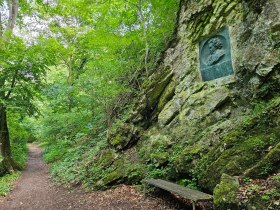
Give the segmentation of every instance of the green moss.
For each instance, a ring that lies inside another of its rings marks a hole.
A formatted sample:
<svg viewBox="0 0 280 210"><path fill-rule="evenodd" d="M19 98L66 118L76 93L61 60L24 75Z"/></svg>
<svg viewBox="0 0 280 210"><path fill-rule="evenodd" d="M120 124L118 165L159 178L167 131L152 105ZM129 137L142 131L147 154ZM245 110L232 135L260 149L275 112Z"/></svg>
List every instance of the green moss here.
<svg viewBox="0 0 280 210"><path fill-rule="evenodd" d="M261 178L266 176L274 172L280 168L280 143L279 143L274 147L276 148L271 149L267 155L263 158L252 168L247 172L246 171L245 176L248 176L254 178Z"/></svg>
<svg viewBox="0 0 280 210"><path fill-rule="evenodd" d="M226 174L223 174L221 178L221 180L220 184L217 185L214 190L213 197L214 205L216 210L224 210L229 209L231 210L238 209L238 206L237 193L239 189L239 183L237 179Z"/></svg>
<svg viewBox="0 0 280 210"><path fill-rule="evenodd" d="M153 163L156 167L163 165L167 162L168 162L169 158L169 153L168 153L164 151L157 151L159 152L152 153L150 156L150 158Z"/></svg>
<svg viewBox="0 0 280 210"><path fill-rule="evenodd" d="M101 154L98 161L98 166L102 168L108 167L109 166L113 163L115 158L116 158L117 155L116 154L113 150L103 150Z"/></svg>
<svg viewBox="0 0 280 210"><path fill-rule="evenodd" d="M167 72L167 74L161 73L159 75L155 75L154 81L150 83L149 87L146 89L148 90L146 94L147 94L146 99L147 97L147 107L150 108L157 103L158 98L159 98L167 86L170 82L173 76L173 73L170 73L168 69Z"/></svg>
<svg viewBox="0 0 280 210"><path fill-rule="evenodd" d="M7 171L5 165L3 164L3 160L1 155L0 158L0 176L3 176L6 172Z"/></svg>
<svg viewBox="0 0 280 210"><path fill-rule="evenodd" d="M120 182L123 182L126 176L126 170L124 159L120 158L113 163L111 167L103 171L102 177L103 178L95 183L99 184L99 187L107 187L111 185L116 184ZM98 187L98 185L95 186Z"/></svg>
<svg viewBox="0 0 280 210"><path fill-rule="evenodd" d="M104 185L108 185L114 182L115 182L123 177L121 173L118 172L120 171L114 171L106 175L104 179L103 180Z"/></svg>
<svg viewBox="0 0 280 210"><path fill-rule="evenodd" d="M222 140L196 163L195 174L198 178L200 185L208 189L213 189L218 182L222 174L225 173L232 175L242 175L248 173L245 171L251 170L250 175L259 176L268 175L275 170L275 168L279 167L279 148L275 145L279 144L280 135L279 130L279 99L276 99L260 110L258 110L249 118L230 132L225 134ZM269 148L275 148L272 150L268 153Z"/></svg>
<svg viewBox="0 0 280 210"><path fill-rule="evenodd" d="M114 137L112 137L110 142L112 146L117 147L120 145L122 145L126 144L126 138L119 134L118 134Z"/></svg>
<svg viewBox="0 0 280 210"><path fill-rule="evenodd" d="M127 167L126 176L128 180L129 183L137 184L141 182L141 181L144 177L146 172L145 171L145 166L140 163L136 163L138 164L129 164Z"/></svg>
<svg viewBox="0 0 280 210"><path fill-rule="evenodd" d="M176 161L175 160L175 165L176 169L182 173L186 173L190 174L191 173L191 169L195 166L192 163L193 160L199 158L201 153L203 149L203 145L201 145L197 144L199 145L188 146L180 153Z"/></svg>
<svg viewBox="0 0 280 210"><path fill-rule="evenodd" d="M173 96L175 91L176 85L177 84L173 81L171 81L165 89L160 98L157 106L158 111L162 110L165 105Z"/></svg>
<svg viewBox="0 0 280 210"><path fill-rule="evenodd" d="M153 164L155 165L153 166L159 167L168 162L169 158L168 148L172 145L172 143L167 135L153 135L143 143L145 143L145 146L143 145L140 150L139 152L139 156L141 157L144 162L149 162Z"/></svg>
<svg viewBox="0 0 280 210"><path fill-rule="evenodd" d="M140 128L133 125L134 124L126 123L121 123L116 130L110 131L112 132L110 135L109 140L108 140L110 145L114 147L115 149L120 150L126 149L128 147L134 144L139 138Z"/></svg>

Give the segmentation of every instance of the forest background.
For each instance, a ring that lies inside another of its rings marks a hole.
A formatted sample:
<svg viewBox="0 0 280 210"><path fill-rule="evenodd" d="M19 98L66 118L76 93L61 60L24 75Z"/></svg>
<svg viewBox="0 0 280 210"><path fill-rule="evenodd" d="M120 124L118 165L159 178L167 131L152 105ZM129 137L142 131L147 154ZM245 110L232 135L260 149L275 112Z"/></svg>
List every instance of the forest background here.
<svg viewBox="0 0 280 210"><path fill-rule="evenodd" d="M103 1L71 0L57 1L1 0L0 5L0 24L1 28L0 51L0 96L1 118L1 175L5 174L24 167L27 150L26 143L36 141L45 147L44 158L48 163L52 163L51 171L59 181L69 185L80 183L88 187L92 187L92 181L87 167L94 160L94 156L103 148L107 147L108 130L117 125L130 110L133 99L140 91L160 60L160 55L168 45L169 41L172 37L175 26L179 3L175 0L168 1L152 0L145 1L141 0L120 1L116 0ZM1 178L1 195L9 189L9 182L19 175L12 173ZM7 139L11 146L10 153L4 146Z"/></svg>

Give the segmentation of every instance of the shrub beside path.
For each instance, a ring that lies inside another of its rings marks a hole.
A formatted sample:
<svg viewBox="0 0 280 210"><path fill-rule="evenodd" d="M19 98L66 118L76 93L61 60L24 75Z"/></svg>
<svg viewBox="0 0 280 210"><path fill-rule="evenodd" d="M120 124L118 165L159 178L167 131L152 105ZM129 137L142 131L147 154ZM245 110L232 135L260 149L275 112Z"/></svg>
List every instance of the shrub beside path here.
<svg viewBox="0 0 280 210"><path fill-rule="evenodd" d="M75 189L69 190L55 185L51 182L47 166L42 159L42 151L36 144L29 144L29 158L27 162L26 168L22 173L20 178L15 185L11 193L5 197L0 199L0 210L56 210L77 209L81 210L94 209L142 209L146 210L151 209L175 209L172 205L161 199L153 198L151 197L144 199L144 195L138 192L131 186L122 185L106 191L98 191L87 193L80 189Z"/></svg>

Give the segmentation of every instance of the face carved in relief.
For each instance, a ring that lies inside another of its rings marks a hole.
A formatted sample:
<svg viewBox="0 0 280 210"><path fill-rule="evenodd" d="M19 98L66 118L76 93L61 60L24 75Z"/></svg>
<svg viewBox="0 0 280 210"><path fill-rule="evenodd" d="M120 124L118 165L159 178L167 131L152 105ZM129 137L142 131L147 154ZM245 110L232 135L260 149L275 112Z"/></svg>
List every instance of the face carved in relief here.
<svg viewBox="0 0 280 210"><path fill-rule="evenodd" d="M208 46L210 54L208 57L206 62L208 66L209 66L213 65L217 63L222 59L225 54L225 50L223 48L223 44L221 40L217 37L213 37L215 38L210 39L208 43Z"/></svg>

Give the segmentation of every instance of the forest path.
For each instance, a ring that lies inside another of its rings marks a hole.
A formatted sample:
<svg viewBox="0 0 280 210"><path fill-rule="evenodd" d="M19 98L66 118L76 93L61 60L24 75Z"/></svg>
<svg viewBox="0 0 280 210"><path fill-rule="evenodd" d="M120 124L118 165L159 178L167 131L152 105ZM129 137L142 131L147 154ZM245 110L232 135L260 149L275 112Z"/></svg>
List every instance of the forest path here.
<svg viewBox="0 0 280 210"><path fill-rule="evenodd" d="M176 209L160 199L150 198L144 199L144 196L136 191L133 187L123 185L111 190L103 191L97 191L90 193L86 193L80 189L69 190L56 186L51 182L47 166L42 159L42 151L36 144L29 144L29 156L26 167L11 193L6 197L0 200L0 210L56 210L77 209L81 210L94 209L142 209L148 210L149 209Z"/></svg>

